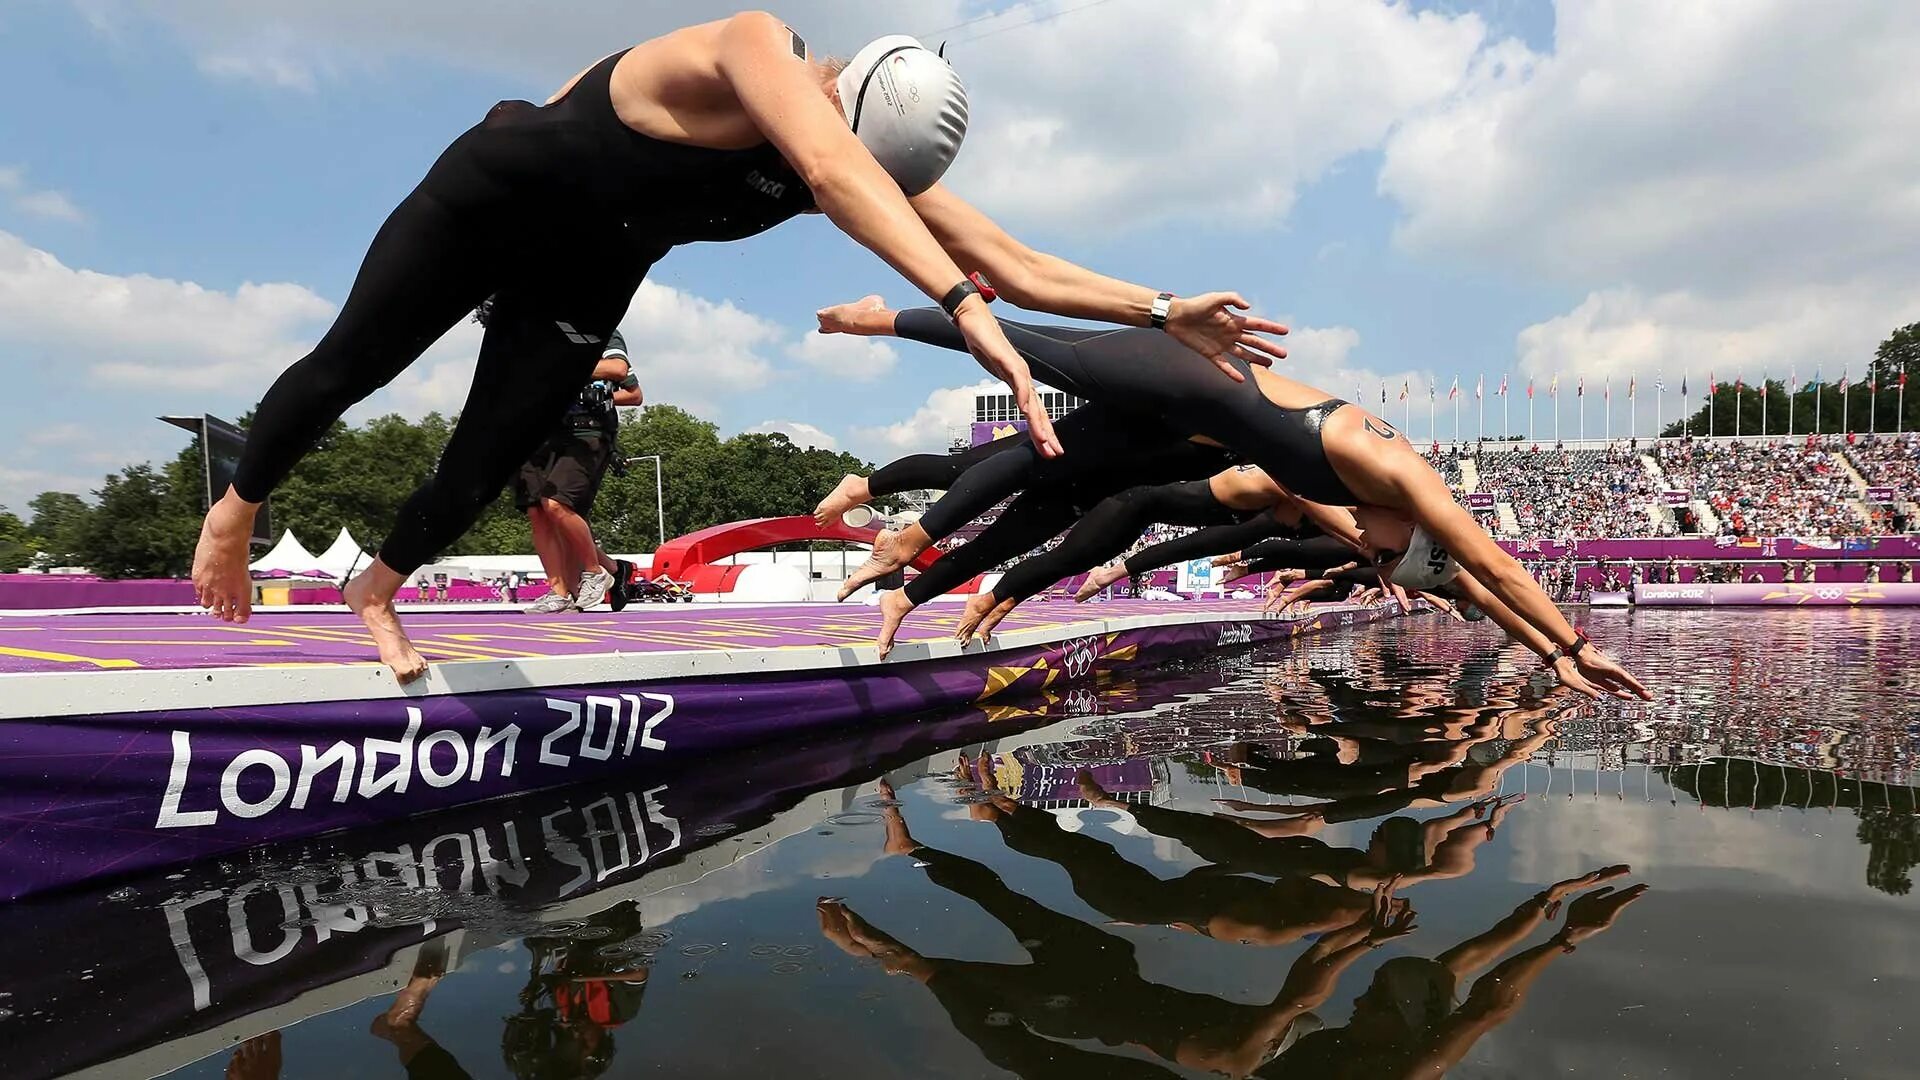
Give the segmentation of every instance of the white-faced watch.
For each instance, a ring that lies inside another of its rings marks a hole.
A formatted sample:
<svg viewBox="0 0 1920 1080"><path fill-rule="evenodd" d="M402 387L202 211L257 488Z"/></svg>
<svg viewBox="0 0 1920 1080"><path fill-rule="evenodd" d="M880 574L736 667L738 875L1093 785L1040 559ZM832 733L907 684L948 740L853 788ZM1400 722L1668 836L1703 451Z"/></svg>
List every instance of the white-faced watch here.
<svg viewBox="0 0 1920 1080"><path fill-rule="evenodd" d="M1150 324L1152 328L1164 330L1170 313L1171 304L1175 298L1174 294L1162 292L1155 299L1152 306L1150 316Z"/></svg>

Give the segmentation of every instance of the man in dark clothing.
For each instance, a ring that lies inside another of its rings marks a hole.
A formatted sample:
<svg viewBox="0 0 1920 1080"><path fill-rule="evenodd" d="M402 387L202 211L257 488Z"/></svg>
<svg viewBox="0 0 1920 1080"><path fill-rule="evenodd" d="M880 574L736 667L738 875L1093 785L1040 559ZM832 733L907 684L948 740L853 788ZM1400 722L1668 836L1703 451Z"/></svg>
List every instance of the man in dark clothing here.
<svg viewBox="0 0 1920 1080"><path fill-rule="evenodd" d="M624 607L625 568L601 551L585 518L617 450L618 407L642 405L643 396L628 359L623 338L617 330L610 337L592 380L569 409L561 426L529 460L515 480L515 505L529 515L534 545L544 567L551 592L527 609L532 614L547 614L589 610L613 594L616 608Z"/></svg>

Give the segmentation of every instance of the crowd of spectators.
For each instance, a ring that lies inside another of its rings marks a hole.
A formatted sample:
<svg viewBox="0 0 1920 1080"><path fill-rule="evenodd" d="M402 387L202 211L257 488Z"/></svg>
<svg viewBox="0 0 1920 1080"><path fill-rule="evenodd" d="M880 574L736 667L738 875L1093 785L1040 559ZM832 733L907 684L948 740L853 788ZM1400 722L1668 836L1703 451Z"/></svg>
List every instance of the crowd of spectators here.
<svg viewBox="0 0 1920 1080"><path fill-rule="evenodd" d="M1708 502L1720 520L1720 532L1727 535L1840 537L1867 534L1871 524L1858 503L1863 494L1835 455L1812 441L1778 439L1767 441L1663 441L1655 448L1658 461L1672 485Z"/></svg>
<svg viewBox="0 0 1920 1080"><path fill-rule="evenodd" d="M1659 508L1663 490L1642 464L1640 451L1634 444L1616 443L1603 450L1573 450L1538 447L1480 454L1477 459L1480 492L1489 492L1511 507L1520 536L1543 538L1615 537L1656 537L1674 534L1673 517L1663 512L1649 514L1649 508Z"/></svg>

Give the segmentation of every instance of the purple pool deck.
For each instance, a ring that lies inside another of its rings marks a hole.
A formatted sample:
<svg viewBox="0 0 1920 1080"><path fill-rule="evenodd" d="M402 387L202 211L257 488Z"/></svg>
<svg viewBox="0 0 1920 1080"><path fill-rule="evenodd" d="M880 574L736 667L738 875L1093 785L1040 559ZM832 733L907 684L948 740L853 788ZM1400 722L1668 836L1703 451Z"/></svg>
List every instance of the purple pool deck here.
<svg viewBox="0 0 1920 1080"><path fill-rule="evenodd" d="M618 654L858 645L872 643L880 622L877 608L854 605L805 604L761 607L675 604L632 608L620 613L531 616L515 611L434 611L402 614L416 645L430 663ZM86 670L178 669L359 664L373 661L372 643L351 613L285 613L259 609L246 624L229 625L198 614L25 615L0 618L0 674ZM1012 632L1118 616L1185 614L1188 604L1128 600L1080 605L1062 601L1026 605L1003 622L1002 631ZM959 606L939 604L909 618L900 641L945 639L958 626ZM1207 604L1209 612L1258 612L1258 602Z"/></svg>
<svg viewBox="0 0 1920 1080"><path fill-rule="evenodd" d="M359 625L346 613L260 613L246 625L227 626L193 614L19 615L0 618L0 900L282 841L395 820L534 790L620 776L782 739L862 725L922 722L928 710L998 702L1052 691L1074 681L1183 656L1334 631L1390 616L1386 608L1322 607L1285 619L1264 617L1257 603L1126 602L1033 604L1002 624L992 644L963 647L950 639L960 609L943 605L917 613L884 663L873 648L877 609L833 605L652 607L558 619L507 612L415 612L406 616L430 673L404 689L377 662Z"/></svg>

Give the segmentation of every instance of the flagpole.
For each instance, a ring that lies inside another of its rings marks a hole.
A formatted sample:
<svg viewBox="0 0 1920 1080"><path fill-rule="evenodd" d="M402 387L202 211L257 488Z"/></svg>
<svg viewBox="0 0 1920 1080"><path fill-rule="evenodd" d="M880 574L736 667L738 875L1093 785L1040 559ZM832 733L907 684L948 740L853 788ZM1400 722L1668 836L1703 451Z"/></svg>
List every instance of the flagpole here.
<svg viewBox="0 0 1920 1080"><path fill-rule="evenodd" d="M1813 432L1817 437L1821 431L1821 423L1823 408L1822 394L1824 389L1822 369L1817 364L1812 403L1814 410L1814 421Z"/></svg>
<svg viewBox="0 0 1920 1080"><path fill-rule="evenodd" d="M1478 409L1478 419L1477 442L1483 442L1485 433L1484 426L1484 375L1477 377L1476 386L1476 397Z"/></svg>
<svg viewBox="0 0 1920 1080"><path fill-rule="evenodd" d="M1438 443L1437 424L1435 418L1436 399L1437 389L1436 385L1430 380L1429 387L1429 436L1432 442Z"/></svg>
<svg viewBox="0 0 1920 1080"><path fill-rule="evenodd" d="M1790 370L1788 391L1789 395L1789 438L1795 433L1795 420L1797 372Z"/></svg>
<svg viewBox="0 0 1920 1080"><path fill-rule="evenodd" d="M1735 429L1734 438L1739 439L1741 432L1741 428L1744 384L1742 379L1736 379L1736 394Z"/></svg>
<svg viewBox="0 0 1920 1080"><path fill-rule="evenodd" d="M1554 433L1554 440L1557 446L1561 441L1561 422L1560 411L1557 404L1557 377L1555 384L1550 387L1550 399L1553 403Z"/></svg>
<svg viewBox="0 0 1920 1080"><path fill-rule="evenodd" d="M1869 382L1870 398L1869 412L1870 434L1877 434L1877 389L1878 379L1871 366Z"/></svg>
<svg viewBox="0 0 1920 1080"><path fill-rule="evenodd" d="M1897 379L1897 401L1896 424L1896 434L1903 433L1904 409L1904 390L1906 382L1906 373L1903 369Z"/></svg>
<svg viewBox="0 0 1920 1080"><path fill-rule="evenodd" d="M1630 374L1629 398L1630 404L1630 426L1629 435L1630 439L1637 438L1637 382Z"/></svg>
<svg viewBox="0 0 1920 1080"><path fill-rule="evenodd" d="M1579 442L1584 444L1585 440L1584 415L1584 376L1581 377L1577 386L1578 424Z"/></svg>
<svg viewBox="0 0 1920 1080"><path fill-rule="evenodd" d="M1709 416L1709 440L1715 437L1715 417L1717 401L1717 385L1710 370L1709 375L1709 398L1707 409Z"/></svg>
<svg viewBox="0 0 1920 1080"><path fill-rule="evenodd" d="M1501 391L1502 403L1502 441L1506 441L1510 435L1509 410L1510 394L1508 382L1508 377L1503 375Z"/></svg>
<svg viewBox="0 0 1920 1080"><path fill-rule="evenodd" d="M1612 439L1611 418L1610 374L1606 379L1603 389L1603 408L1604 418L1603 441Z"/></svg>
<svg viewBox="0 0 1920 1080"><path fill-rule="evenodd" d="M1528 402L1528 418L1527 441L1531 444L1537 441L1535 431L1535 405L1532 379L1530 378L1528 386L1527 398Z"/></svg>
<svg viewBox="0 0 1920 1080"><path fill-rule="evenodd" d="M1843 421L1841 434L1845 435L1850 429L1849 417L1850 397L1850 387L1846 370L1843 366L1843 378L1841 383L1840 390L1843 401Z"/></svg>
<svg viewBox="0 0 1920 1080"><path fill-rule="evenodd" d="M1762 404L1762 436L1764 440L1768 435L1768 400L1769 396L1767 382L1768 377L1763 370L1763 378L1759 393Z"/></svg>

